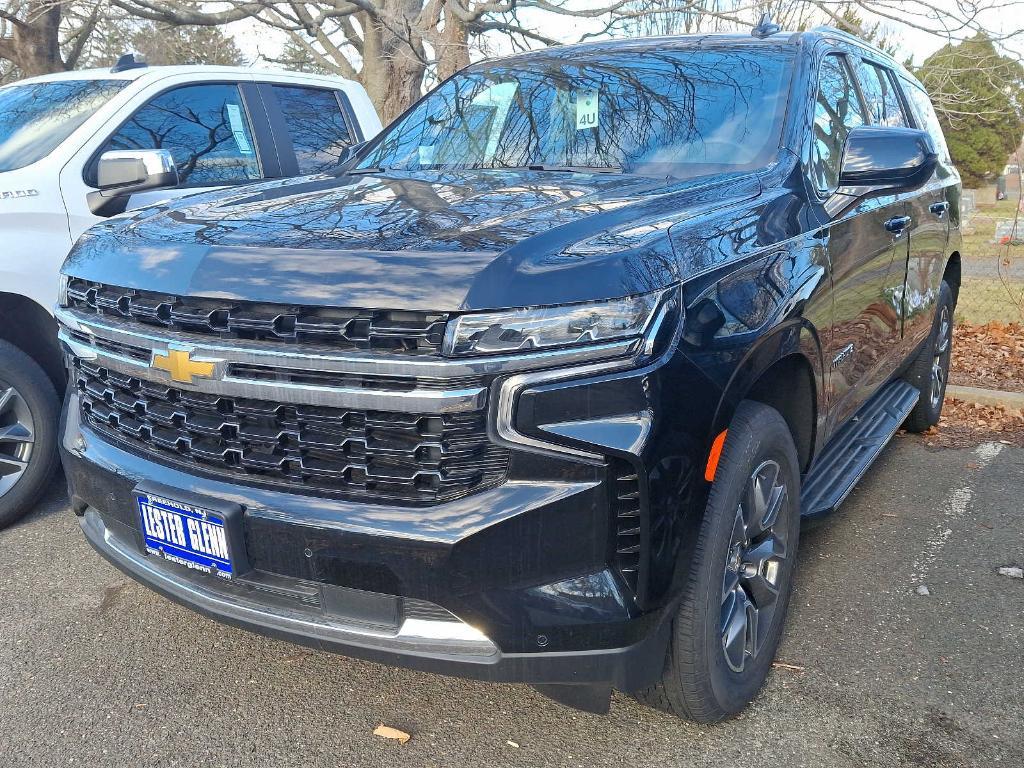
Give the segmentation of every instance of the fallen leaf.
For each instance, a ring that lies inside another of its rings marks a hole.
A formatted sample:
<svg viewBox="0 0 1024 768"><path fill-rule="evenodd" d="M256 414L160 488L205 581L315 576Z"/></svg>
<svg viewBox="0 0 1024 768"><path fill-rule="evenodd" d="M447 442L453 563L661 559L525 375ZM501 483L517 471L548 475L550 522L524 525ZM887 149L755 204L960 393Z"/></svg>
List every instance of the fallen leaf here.
<svg viewBox="0 0 1024 768"><path fill-rule="evenodd" d="M375 728L373 734L379 737L396 740L403 745L411 739L411 735L398 729L387 726L382 723Z"/></svg>

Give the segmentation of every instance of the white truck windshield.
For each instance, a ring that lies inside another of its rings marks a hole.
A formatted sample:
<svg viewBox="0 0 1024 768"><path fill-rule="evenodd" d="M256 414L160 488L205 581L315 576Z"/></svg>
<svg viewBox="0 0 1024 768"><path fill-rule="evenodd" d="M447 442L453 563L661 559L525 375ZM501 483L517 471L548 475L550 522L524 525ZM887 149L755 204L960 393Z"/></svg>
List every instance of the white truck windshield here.
<svg viewBox="0 0 1024 768"><path fill-rule="evenodd" d="M126 85L128 81L108 80L73 80L20 84L14 84L0 89L0 172L15 170L36 162L50 153L98 109Z"/></svg>

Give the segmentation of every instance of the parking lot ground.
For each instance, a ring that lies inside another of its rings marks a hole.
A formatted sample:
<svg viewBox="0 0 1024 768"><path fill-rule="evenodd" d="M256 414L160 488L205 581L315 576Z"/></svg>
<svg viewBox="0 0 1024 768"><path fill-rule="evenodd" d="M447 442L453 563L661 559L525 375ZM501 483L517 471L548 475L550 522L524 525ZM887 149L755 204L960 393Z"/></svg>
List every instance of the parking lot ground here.
<svg viewBox="0 0 1024 768"><path fill-rule="evenodd" d="M523 686L491 685L410 672L307 650L213 623L159 597L125 578L86 546L58 482L35 514L0 535L0 766L437 766L586 766L985 766L1024 766L1024 581L997 574L1000 566L1024 564L1024 449L992 444L957 450L931 450L915 437L898 437L835 517L803 535L796 589L779 665L752 709L733 721L702 728L642 707L628 696L615 694L610 716L593 716L563 708ZM371 735L382 722L413 734L405 745Z"/></svg>

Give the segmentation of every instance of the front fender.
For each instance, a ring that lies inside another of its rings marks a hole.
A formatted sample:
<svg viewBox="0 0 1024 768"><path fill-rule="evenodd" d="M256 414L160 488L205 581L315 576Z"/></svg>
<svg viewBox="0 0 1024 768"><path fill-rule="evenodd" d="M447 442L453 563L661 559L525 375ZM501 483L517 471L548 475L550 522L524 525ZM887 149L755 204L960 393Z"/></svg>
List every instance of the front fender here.
<svg viewBox="0 0 1024 768"><path fill-rule="evenodd" d="M814 381L816 434L818 441L823 433L824 421L824 409L819 406L826 401L826 376L824 368L822 347L818 332L810 322L803 318L794 318L773 329L753 344L739 363L720 400L713 421L712 433L717 434L728 426L737 407L755 385L775 364L788 357L797 356L806 362ZM817 443L814 447L815 453L819 447Z"/></svg>
<svg viewBox="0 0 1024 768"><path fill-rule="evenodd" d="M797 356L805 363L813 379L815 436L822 435L824 405L827 401L827 374L823 352L831 326L832 306L831 281L820 244L810 237L794 239L782 249L748 262L723 276L716 276L710 286L688 300L686 322L682 344L683 352L714 382L721 393L709 424L708 446L715 435L727 427L737 406L771 367L785 358Z"/></svg>

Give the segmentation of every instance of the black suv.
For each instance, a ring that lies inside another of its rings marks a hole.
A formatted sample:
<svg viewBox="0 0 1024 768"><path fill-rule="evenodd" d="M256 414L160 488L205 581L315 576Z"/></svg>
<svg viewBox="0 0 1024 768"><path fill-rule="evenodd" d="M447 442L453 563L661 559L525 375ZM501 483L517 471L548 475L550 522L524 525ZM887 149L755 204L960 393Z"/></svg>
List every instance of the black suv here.
<svg viewBox="0 0 1024 768"><path fill-rule="evenodd" d="M65 264L59 318L71 376L62 453L75 510L90 544L129 576L210 617L299 643L387 663L488 680L529 682L559 701L595 711L606 709L613 686L685 717L712 722L740 711L764 682L782 632L802 520L833 512L900 426L915 432L936 423L942 406L960 272L959 183L926 93L908 72L884 54L832 28L786 34L758 28L753 35L648 38L555 48L471 66L441 84L334 173L196 196L101 225L85 236Z"/></svg>

